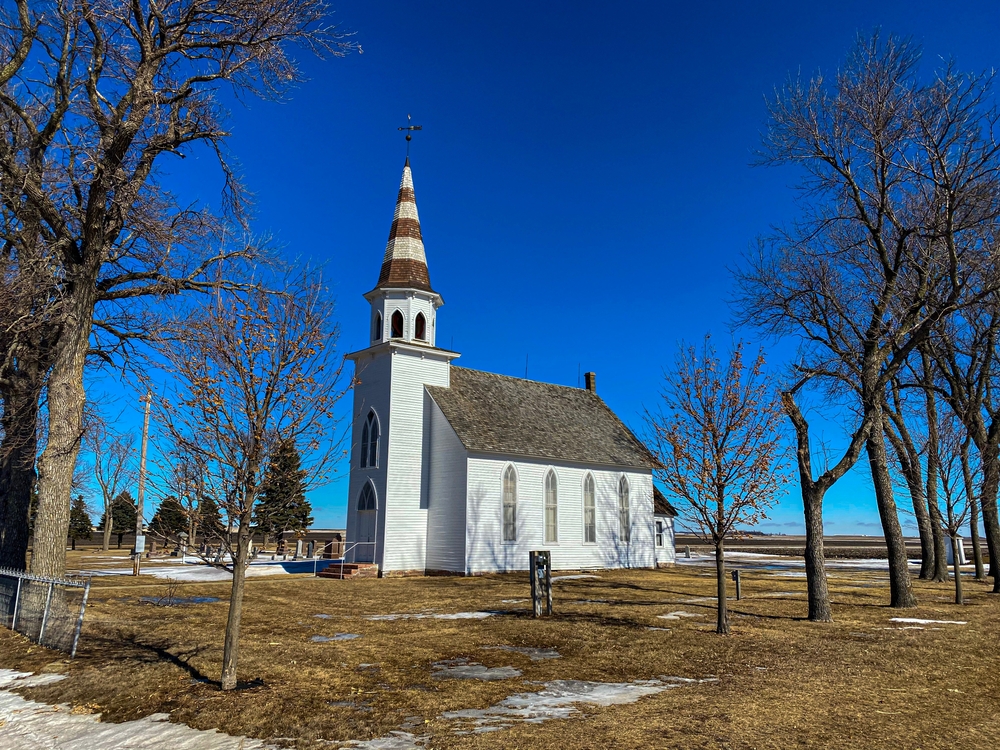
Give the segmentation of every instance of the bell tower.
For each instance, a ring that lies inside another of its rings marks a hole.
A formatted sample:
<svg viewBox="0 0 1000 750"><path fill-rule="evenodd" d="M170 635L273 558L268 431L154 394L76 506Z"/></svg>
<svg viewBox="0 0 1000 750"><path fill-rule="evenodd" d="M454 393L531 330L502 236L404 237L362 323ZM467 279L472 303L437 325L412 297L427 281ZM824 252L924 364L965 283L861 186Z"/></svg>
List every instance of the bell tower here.
<svg viewBox="0 0 1000 750"><path fill-rule="evenodd" d="M429 398L424 385L450 386L450 361L460 355L436 347L437 325L436 314L444 299L431 286L413 187L411 167L407 156L398 192L394 215L375 288L363 295L370 305L367 347L346 356L355 364L350 476L347 513L347 562L378 564L380 574L422 573L425 569L430 445Z"/></svg>

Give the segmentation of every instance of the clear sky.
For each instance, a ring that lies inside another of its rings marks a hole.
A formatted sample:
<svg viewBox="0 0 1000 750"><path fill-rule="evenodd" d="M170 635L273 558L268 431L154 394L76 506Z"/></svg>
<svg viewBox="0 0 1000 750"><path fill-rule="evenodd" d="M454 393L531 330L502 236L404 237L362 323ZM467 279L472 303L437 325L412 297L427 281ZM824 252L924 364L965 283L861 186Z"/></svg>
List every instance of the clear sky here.
<svg viewBox="0 0 1000 750"><path fill-rule="evenodd" d="M736 337L756 342L755 332L730 330L731 269L754 237L794 216L794 172L749 166L765 120L764 97L791 72L834 71L859 32L882 31L912 36L923 45L926 69L953 55L964 69L986 70L1000 63L1000 5L994 2L699 2L519 2L495 3L332 0L341 29L354 31L364 54L321 61L299 55L309 79L283 102L231 101L232 150L257 201L255 229L274 234L290 256L323 264L338 302L344 353L367 346L369 307L361 296L376 283L406 149L399 127L409 112L424 129L412 141L411 164L432 284L446 299L438 320L438 344L462 352L459 365L524 377L557 383L577 386L579 371L596 370L598 392L626 423L640 430L643 407L653 405L680 340L695 341L710 331L722 350ZM866 471L861 468L828 493L827 533L881 533ZM344 478L311 493L317 526L343 526L348 485ZM207 156L194 156L177 165L175 177L210 200L218 179ZM796 484L763 529L801 534L802 519ZM768 346L778 367L789 348ZM830 423L822 435L835 445L841 436Z"/></svg>

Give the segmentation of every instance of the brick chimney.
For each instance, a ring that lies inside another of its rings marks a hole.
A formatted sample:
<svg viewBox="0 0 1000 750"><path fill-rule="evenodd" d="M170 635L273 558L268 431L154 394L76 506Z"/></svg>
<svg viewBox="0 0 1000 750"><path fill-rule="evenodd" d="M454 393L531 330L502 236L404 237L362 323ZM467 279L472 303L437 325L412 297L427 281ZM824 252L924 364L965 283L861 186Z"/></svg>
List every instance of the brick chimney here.
<svg viewBox="0 0 1000 750"><path fill-rule="evenodd" d="M585 380L585 386L586 390L592 393L596 394L596 374L593 372L588 372L584 374Z"/></svg>

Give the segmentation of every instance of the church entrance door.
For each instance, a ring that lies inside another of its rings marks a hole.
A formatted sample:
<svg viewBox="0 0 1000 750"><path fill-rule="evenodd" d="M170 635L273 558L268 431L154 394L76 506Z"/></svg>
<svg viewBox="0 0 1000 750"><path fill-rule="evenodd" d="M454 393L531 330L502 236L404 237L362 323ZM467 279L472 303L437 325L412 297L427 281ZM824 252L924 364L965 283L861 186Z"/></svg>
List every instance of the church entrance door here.
<svg viewBox="0 0 1000 750"><path fill-rule="evenodd" d="M374 562L375 551L376 529L377 509L358 511L357 516L358 520L357 545L355 549L355 562Z"/></svg>

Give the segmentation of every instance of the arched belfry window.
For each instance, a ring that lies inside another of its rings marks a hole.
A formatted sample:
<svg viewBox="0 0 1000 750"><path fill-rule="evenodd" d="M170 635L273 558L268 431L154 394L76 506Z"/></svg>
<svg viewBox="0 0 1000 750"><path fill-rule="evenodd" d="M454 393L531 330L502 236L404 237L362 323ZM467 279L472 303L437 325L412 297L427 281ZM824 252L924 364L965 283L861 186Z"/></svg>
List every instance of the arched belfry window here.
<svg viewBox="0 0 1000 750"><path fill-rule="evenodd" d="M546 543L553 543L558 541L558 484L555 472L550 469L546 475L545 480L545 533L544 538Z"/></svg>
<svg viewBox="0 0 1000 750"><path fill-rule="evenodd" d="M372 339L377 340L381 339L382 335L382 316L380 312L376 312L373 325Z"/></svg>
<svg viewBox="0 0 1000 750"><path fill-rule="evenodd" d="M594 478L592 474L588 473L584 481L583 493L584 503L583 513L584 523L584 543L596 543L596 495Z"/></svg>
<svg viewBox="0 0 1000 750"><path fill-rule="evenodd" d="M357 506L357 511L373 511L377 509L375 493L372 483L368 480L364 485L360 493Z"/></svg>
<svg viewBox="0 0 1000 750"><path fill-rule="evenodd" d="M424 341L427 338L426 333L426 321L423 313L418 313L415 320L415 332L414 337L418 340Z"/></svg>
<svg viewBox="0 0 1000 750"><path fill-rule="evenodd" d="M630 541L630 513L629 486L626 477L622 476L619 483L618 495L619 509L619 522L620 526L619 533L620 539L626 543Z"/></svg>
<svg viewBox="0 0 1000 750"><path fill-rule="evenodd" d="M503 509L503 542L515 542L517 538L517 477L513 466L508 466L504 473L502 483Z"/></svg>
<svg viewBox="0 0 1000 750"><path fill-rule="evenodd" d="M391 338L403 338L404 322L402 313L398 310L393 312L391 319Z"/></svg>
<svg viewBox="0 0 1000 750"><path fill-rule="evenodd" d="M362 430L360 468L375 468L378 466L379 444L379 424L377 416L372 409L368 415Z"/></svg>

